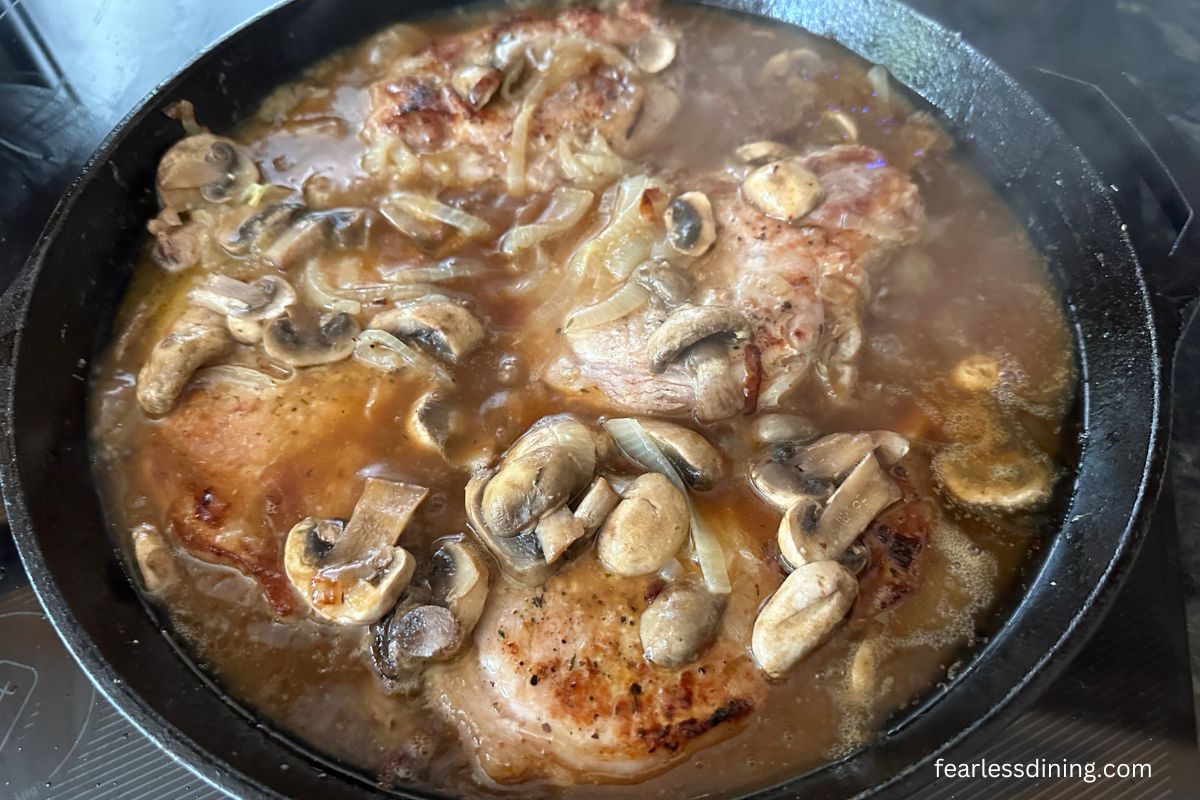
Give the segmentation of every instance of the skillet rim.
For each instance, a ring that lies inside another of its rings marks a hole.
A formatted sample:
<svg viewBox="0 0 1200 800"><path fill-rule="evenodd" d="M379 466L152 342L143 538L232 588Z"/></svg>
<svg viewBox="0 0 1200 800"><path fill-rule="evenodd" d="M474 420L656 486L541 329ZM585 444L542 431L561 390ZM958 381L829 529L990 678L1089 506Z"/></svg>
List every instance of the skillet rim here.
<svg viewBox="0 0 1200 800"><path fill-rule="evenodd" d="M1077 613L1043 656L988 711L915 762L857 795L868 796L901 784L936 757L988 727L994 728L1017 712L1013 699L1045 684L1063 667L1070 650L1097 624L1113 598L1144 537L1162 476L1169 433L1170 376L1154 322L1145 270L1126 235L1122 235L1140 292L1139 319L1147 330L1154 369L1152 376L1153 408L1134 503L1104 572L1079 604ZM67 607L64 595L53 582L26 505L15 429L6 424L1 449L0 476L5 487L18 487L5 497L17 547L39 600L70 652L102 694L175 759L226 791L253 789L266 797L283 797L249 776L229 769L153 709L114 670ZM24 321L45 260L79 198L98 179L126 138L145 118L163 106L182 82L205 68L208 61L235 46L240 37L286 7L315 4L309 0L284 0L245 22L203 50L178 73L159 85L110 132L60 200L19 278L6 297L5 330L11 332L4 343L10 355L0 373L6 419L14 419L22 352L26 347ZM1009 92L1033 104L1043 113L1038 125L1052 125L1059 139L1080 155L1080 167L1093 185L1103 186L1072 139L1054 122L1034 96L994 62L959 40L953 45L971 56L973 64L999 77ZM779 21L784 13L775 3L703 0L702 5L746 11ZM940 34L948 33L939 23L901 3L864 1L859 6L894 7ZM951 690L932 694L928 711L940 705L993 644L971 653L971 665L955 680ZM806 776L756 794L759 798L782 796ZM857 752L843 760L822 766L817 772L832 770L856 758ZM1099 192L1106 211L1119 218L1109 196ZM860 54L862 50L835 36L837 42ZM1086 353L1076 330L1076 343L1081 359ZM287 748L305 750L290 738L285 738ZM1087 376L1081 374L1081 391L1087 394ZM392 17L405 18L404 9L397 9ZM1054 537L1056 541L1064 535L1061 526ZM1003 631L1011 628L1011 620L1005 620ZM217 690L226 703L229 696Z"/></svg>

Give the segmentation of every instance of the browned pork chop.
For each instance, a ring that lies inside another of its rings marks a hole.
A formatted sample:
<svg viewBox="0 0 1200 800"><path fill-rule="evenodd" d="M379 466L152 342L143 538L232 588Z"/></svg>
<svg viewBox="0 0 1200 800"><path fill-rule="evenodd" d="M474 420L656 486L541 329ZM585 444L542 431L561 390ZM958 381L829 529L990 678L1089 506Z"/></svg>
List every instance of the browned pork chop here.
<svg viewBox="0 0 1200 800"><path fill-rule="evenodd" d="M806 379L815 367L827 375L834 370L851 371L847 378L852 384L854 359L860 343L861 307L869 293L869 268L897 246L915 240L924 220L923 205L915 185L904 173L888 165L882 153L864 146L840 146L813 152L802 161L819 178L826 198L800 223L792 224L766 217L743 198L735 183L721 178L701 182L712 203L718 228L715 249L692 268L696 304L728 305L744 313L754 330L748 346L732 348L733 370L746 403L728 404L726 416L758 406L771 409ZM562 387L577 390L596 386L618 407L638 413L682 413L699 402L692 376L679 364L658 375L651 373L646 358L646 341L668 315L662 305L655 303L621 320L569 335L571 357L552 366L547 378Z"/></svg>
<svg viewBox="0 0 1200 800"><path fill-rule="evenodd" d="M612 14L588 7L574 7L551 19L525 15L445 39L396 63L386 79L371 87L372 111L363 135L374 144L394 135L417 154L445 153L454 168L438 178L454 186L475 186L506 177L516 121L524 105L532 109L524 151L529 189L547 189L560 182L556 149L562 136L573 136L578 147L596 130L617 150L634 148L642 133L637 128L651 118L642 109L658 80L635 67L624 52L649 33L664 30L663 24L648 14L643 3L624 3ZM542 61L541 68L517 67L525 48ZM480 108L475 100L493 98ZM512 93L500 87L507 78Z"/></svg>
<svg viewBox="0 0 1200 800"><path fill-rule="evenodd" d="M304 516L347 517L362 486L356 474L367 461L367 452L346 433L346 425L360 413L370 388L361 371L309 371L284 389L265 391L228 383L189 390L174 411L159 422L137 454L140 469L158 507L167 509L167 527L185 548L197 557L233 566L258 581L272 607L283 616L296 612L296 599L282 569L282 544L289 528Z"/></svg>
<svg viewBox="0 0 1200 800"><path fill-rule="evenodd" d="M632 781L661 770L700 743L710 744L739 730L765 697L768 685L746 651L754 616L761 602L779 585L778 569L740 556L731 568L733 589L718 638L696 661L674 670L654 665L643 657L638 618L663 582L655 577L627 578L606 575L591 555L583 557L540 588L530 588L494 581L487 609L476 630L476 648L456 663L432 671L427 682L427 695L458 726L462 741L491 779L507 783L548 773L562 780Z"/></svg>

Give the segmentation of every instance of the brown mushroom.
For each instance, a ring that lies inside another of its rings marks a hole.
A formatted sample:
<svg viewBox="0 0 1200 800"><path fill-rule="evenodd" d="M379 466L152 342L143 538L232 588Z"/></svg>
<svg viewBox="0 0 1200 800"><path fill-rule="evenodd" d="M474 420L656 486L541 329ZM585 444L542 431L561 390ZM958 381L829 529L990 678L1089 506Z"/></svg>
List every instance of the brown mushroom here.
<svg viewBox="0 0 1200 800"><path fill-rule="evenodd" d="M137 398L142 409L151 416L161 416L171 411L194 372L201 367L226 354L234 343L220 316L206 309L192 308L183 313L168 333L153 349L149 357L139 372L137 382Z"/></svg>
<svg viewBox="0 0 1200 800"><path fill-rule="evenodd" d="M690 517L686 498L665 475L652 472L638 476L624 491L621 501L606 519L597 536L597 556L608 571L621 576L636 576L654 573L676 553L686 540L690 527Z"/></svg>
<svg viewBox="0 0 1200 800"><path fill-rule="evenodd" d="M165 206L180 210L191 210L211 204L225 203L239 198L244 191L259 180L260 174L257 166L247 152L233 140L205 133L184 138L171 147L159 162L156 184L160 202Z"/></svg>
<svg viewBox="0 0 1200 800"><path fill-rule="evenodd" d="M359 332L359 325L353 317L345 313L319 315L314 309L300 306L292 306L286 311L285 315L271 322L263 331L263 348L270 357L294 367L303 367L333 363L349 358L354 351L355 339Z"/></svg>
<svg viewBox="0 0 1200 800"><path fill-rule="evenodd" d="M344 526L339 521L307 518L292 526L284 545L284 567L289 580L309 607L323 619L341 625L365 625L376 621L390 610L409 583L415 570L415 561L409 551L395 545L416 510L428 495L427 488L378 478L368 478L350 519Z"/></svg>
<svg viewBox="0 0 1200 800"><path fill-rule="evenodd" d="M369 327L389 332L400 338L415 340L449 363L457 363L475 349L484 340L484 328L478 319L465 307L442 296L431 296L381 312L371 320Z"/></svg>
<svg viewBox="0 0 1200 800"><path fill-rule="evenodd" d="M659 375L688 348L700 341L712 337L731 337L738 340L748 339L750 332L750 326L744 315L731 308L713 305L699 306L688 305L675 310L649 338L646 349L646 354L651 372Z"/></svg>

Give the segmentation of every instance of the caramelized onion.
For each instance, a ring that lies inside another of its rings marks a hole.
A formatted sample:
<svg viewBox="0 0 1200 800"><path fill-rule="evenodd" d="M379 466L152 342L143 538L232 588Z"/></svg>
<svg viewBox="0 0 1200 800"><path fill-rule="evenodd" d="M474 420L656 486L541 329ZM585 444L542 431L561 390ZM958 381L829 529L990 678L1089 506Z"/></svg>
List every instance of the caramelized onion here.
<svg viewBox="0 0 1200 800"><path fill-rule="evenodd" d="M401 214L410 214L422 220L440 222L460 230L464 234L473 238L481 238L490 233L491 228L485 220L455 207L416 193L407 191L396 191L380 202L380 212L395 225L393 218L399 218Z"/></svg>
<svg viewBox="0 0 1200 800"><path fill-rule="evenodd" d="M591 206L594 198L593 192L583 189L564 187L558 187L553 193L548 205L536 222L514 226L501 240L501 250L507 255L511 256L522 250L535 246L552 237L570 229L578 223Z"/></svg>
<svg viewBox="0 0 1200 800"><path fill-rule="evenodd" d="M435 361L386 331L368 328L355 339L354 358L372 368L384 372L391 373L411 369L439 383L449 384L454 382L452 377Z"/></svg>
<svg viewBox="0 0 1200 800"><path fill-rule="evenodd" d="M640 285L632 282L627 282L616 292L601 302L574 311L566 319L564 329L568 334L600 326L613 321L621 319L638 310L646 304L650 295L649 291Z"/></svg>

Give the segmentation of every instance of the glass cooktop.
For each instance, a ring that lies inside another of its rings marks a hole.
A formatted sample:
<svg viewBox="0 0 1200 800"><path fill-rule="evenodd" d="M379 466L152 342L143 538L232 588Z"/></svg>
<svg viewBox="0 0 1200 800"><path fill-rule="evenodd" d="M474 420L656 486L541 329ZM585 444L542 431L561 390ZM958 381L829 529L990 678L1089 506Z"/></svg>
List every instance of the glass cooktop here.
<svg viewBox="0 0 1200 800"><path fill-rule="evenodd" d="M1174 499L1167 488L1149 542L1109 617L1085 650L1031 708L991 742L959 760L1014 764L1150 764L1151 775L1137 778L1010 780L990 778L936 778L920 796L929 800L960 798L1107 798L1117 800L1200 796L1200 776L1190 668L1181 594ZM267 6L263 0L185 2L177 0L0 0L0 285L6 285L25 258L61 191L104 135L148 91L183 65L200 47ZM226 796L166 756L97 692L71 659L40 612L6 531L0 531L0 800L207 800ZM1054 4L1022 3L1026 7L1055 6L1048 16L1030 13L1006 41L1022 43L1018 56L1061 52L1071 38L1054 35L1054 47L1039 48L1037 37L1063 30L1062 22L1100 37L1117 29L1118 14L1139 13L1136 2L1065 2ZM982 44L999 46L1014 3L1005 0L916 3L977 35Z"/></svg>

